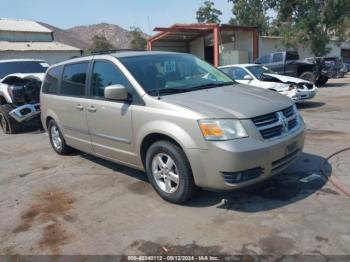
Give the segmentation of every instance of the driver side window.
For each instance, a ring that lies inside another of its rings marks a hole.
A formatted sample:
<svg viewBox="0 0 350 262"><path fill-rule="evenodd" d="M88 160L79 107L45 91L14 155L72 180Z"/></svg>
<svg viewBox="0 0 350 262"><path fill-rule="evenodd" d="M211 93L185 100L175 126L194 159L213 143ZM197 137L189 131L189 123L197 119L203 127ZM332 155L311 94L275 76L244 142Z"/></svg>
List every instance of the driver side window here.
<svg viewBox="0 0 350 262"><path fill-rule="evenodd" d="M91 80L90 93L90 97L102 99L104 98L104 89L108 86L118 84L125 86L131 94L131 86L129 82L123 74L118 70L116 66L109 62L105 61L95 61L93 67Z"/></svg>
<svg viewBox="0 0 350 262"><path fill-rule="evenodd" d="M232 74L231 74L235 81L236 80L244 80L244 78L247 74L249 77L249 75L244 69L240 68L233 68L232 70Z"/></svg>

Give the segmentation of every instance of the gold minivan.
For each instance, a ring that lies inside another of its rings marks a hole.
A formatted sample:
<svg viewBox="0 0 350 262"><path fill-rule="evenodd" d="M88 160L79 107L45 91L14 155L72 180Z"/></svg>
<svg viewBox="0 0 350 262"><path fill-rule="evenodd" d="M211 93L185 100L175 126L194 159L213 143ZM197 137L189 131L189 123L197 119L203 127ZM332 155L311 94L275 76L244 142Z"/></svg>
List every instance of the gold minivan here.
<svg viewBox="0 0 350 262"><path fill-rule="evenodd" d="M304 143L304 123L296 107L291 99L272 91L242 85L235 82L227 75L205 62L190 54L163 52L133 52L129 51L73 59L51 66L47 72L41 89L41 115L43 126L48 130L50 141L54 150L59 154L67 154L73 148L112 161L145 171L151 184L161 197L171 202L180 203L189 200L199 188L218 190L231 190L259 182L281 172L301 154Z"/></svg>

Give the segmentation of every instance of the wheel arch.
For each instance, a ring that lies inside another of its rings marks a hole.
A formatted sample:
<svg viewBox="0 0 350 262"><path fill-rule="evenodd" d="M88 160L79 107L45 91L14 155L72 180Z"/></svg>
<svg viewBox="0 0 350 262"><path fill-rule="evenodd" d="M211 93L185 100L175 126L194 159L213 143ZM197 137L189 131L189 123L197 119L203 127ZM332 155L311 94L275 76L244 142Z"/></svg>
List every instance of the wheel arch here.
<svg viewBox="0 0 350 262"><path fill-rule="evenodd" d="M8 104L8 103L4 96L2 95L0 95L0 105Z"/></svg>
<svg viewBox="0 0 350 262"><path fill-rule="evenodd" d="M145 161L148 148L153 144L158 141L167 141L172 143L176 145L182 149L183 151L183 147L179 144L180 143L168 135L159 132L155 132L149 134L144 137L140 145L140 156L142 164L145 168Z"/></svg>

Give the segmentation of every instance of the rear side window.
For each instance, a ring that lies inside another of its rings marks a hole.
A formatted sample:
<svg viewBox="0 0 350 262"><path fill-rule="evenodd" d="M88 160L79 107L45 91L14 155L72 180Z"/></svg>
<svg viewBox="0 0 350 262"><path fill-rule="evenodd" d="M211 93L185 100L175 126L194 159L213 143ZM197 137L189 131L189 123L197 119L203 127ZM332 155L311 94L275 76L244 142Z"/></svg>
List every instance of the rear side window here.
<svg viewBox="0 0 350 262"><path fill-rule="evenodd" d="M273 54L273 57L272 62L274 63L278 62L282 62L283 60L283 53L275 53L277 54Z"/></svg>
<svg viewBox="0 0 350 262"><path fill-rule="evenodd" d="M265 64L270 63L270 55L265 55L261 57L255 62L262 64Z"/></svg>
<svg viewBox="0 0 350 262"><path fill-rule="evenodd" d="M287 52L286 56L286 60L299 60L299 56L297 52Z"/></svg>
<svg viewBox="0 0 350 262"><path fill-rule="evenodd" d="M61 89L61 94L63 95L76 96L81 97L85 96L85 86L87 73L88 63L86 62L84 63L79 63L66 65L64 68Z"/></svg>
<svg viewBox="0 0 350 262"><path fill-rule="evenodd" d="M104 98L104 91L105 87L112 85L119 84L125 86L130 91L130 85L128 81L125 77L112 63L104 61L96 61L94 63L92 75L91 84L90 96L96 98Z"/></svg>
<svg viewBox="0 0 350 262"><path fill-rule="evenodd" d="M57 94L58 90L58 81L62 71L62 67L60 66L56 67L55 67L49 70L46 75L43 86L43 93L56 94Z"/></svg>

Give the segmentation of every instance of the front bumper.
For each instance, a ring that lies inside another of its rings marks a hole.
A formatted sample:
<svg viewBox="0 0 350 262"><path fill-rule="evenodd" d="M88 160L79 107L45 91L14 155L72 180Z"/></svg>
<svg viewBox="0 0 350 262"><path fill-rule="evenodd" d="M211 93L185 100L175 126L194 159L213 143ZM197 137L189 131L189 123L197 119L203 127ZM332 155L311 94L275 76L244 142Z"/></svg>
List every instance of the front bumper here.
<svg viewBox="0 0 350 262"><path fill-rule="evenodd" d="M304 123L302 123L299 129L293 133L285 137L271 141L258 139L251 137L235 140L208 143L208 149L204 150L198 149L189 149L185 150L191 165L196 185L203 188L218 190L230 190L239 188L253 184L269 178L282 171L301 155L304 144ZM236 177L240 181L236 183L232 177Z"/></svg>
<svg viewBox="0 0 350 262"><path fill-rule="evenodd" d="M13 110L9 113L11 117L13 117L16 121L20 123L26 121L27 121L35 117L40 114L40 105L39 103L37 104L28 104L20 106Z"/></svg>
<svg viewBox="0 0 350 262"><path fill-rule="evenodd" d="M296 94L296 96L292 98L295 102L299 102L305 100L311 99L315 97L316 93L316 90L299 90Z"/></svg>

